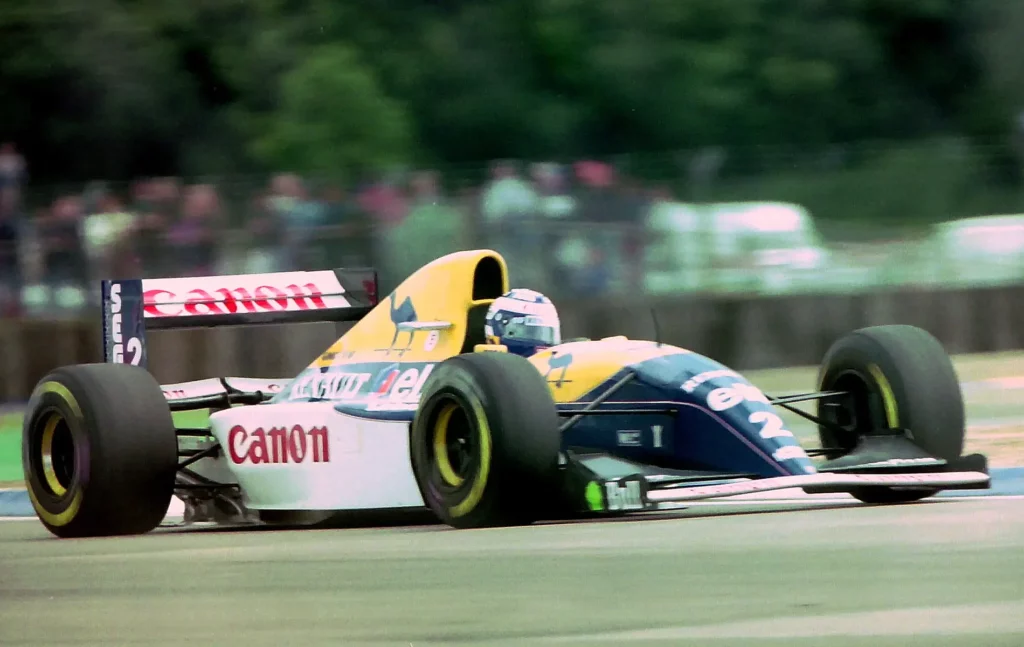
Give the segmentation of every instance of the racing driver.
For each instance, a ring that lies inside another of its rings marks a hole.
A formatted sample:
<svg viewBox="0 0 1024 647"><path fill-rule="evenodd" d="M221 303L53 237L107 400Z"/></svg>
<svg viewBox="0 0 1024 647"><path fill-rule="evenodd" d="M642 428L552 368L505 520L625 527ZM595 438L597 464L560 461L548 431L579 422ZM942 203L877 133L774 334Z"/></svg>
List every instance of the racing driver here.
<svg viewBox="0 0 1024 647"><path fill-rule="evenodd" d="M526 357L561 343L561 333L559 316L555 306L545 295L530 289L516 288L504 294L493 302L487 312L485 322L485 332L487 343L507 346L508 352Z"/></svg>

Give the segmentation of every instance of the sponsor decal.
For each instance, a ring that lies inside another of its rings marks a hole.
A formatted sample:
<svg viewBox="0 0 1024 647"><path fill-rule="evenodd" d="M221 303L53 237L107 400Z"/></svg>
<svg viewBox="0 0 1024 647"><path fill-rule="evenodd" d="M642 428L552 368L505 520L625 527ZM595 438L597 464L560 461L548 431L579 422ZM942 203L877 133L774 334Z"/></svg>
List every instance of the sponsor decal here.
<svg viewBox="0 0 1024 647"><path fill-rule="evenodd" d="M389 312L389 316L392 322L395 327L393 337L387 349L379 349L386 350L389 355L392 350L396 350L396 346L401 330L397 327L402 323L409 323L418 322L419 318L412 300L409 295L399 303L397 299L396 292L393 291L389 296L390 303ZM408 342L405 348L399 349L399 356L402 356L411 347L416 330L410 330L409 335Z"/></svg>
<svg viewBox="0 0 1024 647"><path fill-rule="evenodd" d="M403 370L394 365L396 367L385 371L378 380L376 388L369 394L368 410L378 411L415 409L420 399L423 386L436 365L428 364L421 369L417 368L407 368Z"/></svg>
<svg viewBox="0 0 1024 647"><path fill-rule="evenodd" d="M590 481L585 490L584 496L588 506L588 509L592 511L602 511L605 509L603 495L602 497L601 487L596 481Z"/></svg>
<svg viewBox="0 0 1024 647"><path fill-rule="evenodd" d="M242 287L231 288L193 289L182 295L166 289L151 289L144 292L144 309L147 317L190 316L323 309L327 308L321 289L312 281L301 285L293 284L281 287L261 285L252 290Z"/></svg>
<svg viewBox="0 0 1024 647"><path fill-rule="evenodd" d="M605 482L604 484L606 497L608 502L608 509L613 511L632 510L642 510L644 507L640 484L638 481L629 481L625 483L615 482Z"/></svg>
<svg viewBox="0 0 1024 647"><path fill-rule="evenodd" d="M440 335L439 331L435 330L430 330L424 343L424 351L429 352L434 350L438 344Z"/></svg>
<svg viewBox="0 0 1024 647"><path fill-rule="evenodd" d="M164 389L163 393L166 399L170 400L179 399L183 399L187 397L187 392L183 389Z"/></svg>
<svg viewBox="0 0 1024 647"><path fill-rule="evenodd" d="M728 410L744 402L755 402L770 405L770 402L765 394L755 386L748 383L739 383L727 386L715 388L707 395L707 404L710 409L717 412ZM793 438L793 433L787 429L781 417L772 411L758 410L750 413L747 419L750 424L760 426L758 433L761 439ZM786 445L773 452L773 458L778 461L797 459L809 459L805 451L798 445Z"/></svg>
<svg viewBox="0 0 1024 647"><path fill-rule="evenodd" d="M568 368L573 364L573 356L571 353L561 354L557 351L553 351L548 358L548 368L544 376L547 381L559 388L565 383L571 383L571 380L565 379ZM550 379L553 372L560 371L557 380Z"/></svg>
<svg viewBox="0 0 1024 647"><path fill-rule="evenodd" d="M138 337L132 337L125 343L123 337L121 283L111 283L110 288L110 308L111 332L113 344L112 363L125 363L124 355L126 350L132 355L128 364L139 365L142 358L142 343Z"/></svg>
<svg viewBox="0 0 1024 647"><path fill-rule="evenodd" d="M728 369L716 369L716 370L704 372L696 375L684 382L681 388L687 393L691 393L704 383L710 380L718 378L724 378L728 377L741 378L739 374L732 370Z"/></svg>
<svg viewBox="0 0 1024 647"><path fill-rule="evenodd" d="M637 430L621 430L617 432L617 442L619 446L639 446L642 444L641 437L641 431Z"/></svg>
<svg viewBox="0 0 1024 647"><path fill-rule="evenodd" d="M769 403L767 396L755 386L747 383L739 383L714 389L707 395L707 404L715 412L723 411L738 405L745 401Z"/></svg>
<svg viewBox="0 0 1024 647"><path fill-rule="evenodd" d="M748 417L748 421L753 424L762 425L759 434L761 438L766 439L789 437L793 437L792 432L785 428L784 423L780 416L772 412L762 410L753 412Z"/></svg>
<svg viewBox="0 0 1024 647"><path fill-rule="evenodd" d="M330 372L328 373L314 373L297 380L291 390L291 397L298 398L341 400L351 399L358 396L363 386L368 383L372 375L367 373Z"/></svg>
<svg viewBox="0 0 1024 647"><path fill-rule="evenodd" d="M325 463L330 462L330 452L328 430L324 425L307 429L301 425L296 424L290 427L257 428L250 432L240 425L236 425L229 431L227 441L227 453L234 464L286 464Z"/></svg>

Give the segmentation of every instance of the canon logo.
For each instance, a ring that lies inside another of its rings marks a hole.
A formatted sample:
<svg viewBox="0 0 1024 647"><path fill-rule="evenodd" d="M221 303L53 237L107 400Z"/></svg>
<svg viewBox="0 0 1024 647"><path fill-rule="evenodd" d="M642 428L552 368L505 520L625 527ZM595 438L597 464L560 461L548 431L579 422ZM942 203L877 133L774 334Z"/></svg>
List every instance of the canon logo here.
<svg viewBox="0 0 1024 647"><path fill-rule="evenodd" d="M315 284L310 282L303 285L291 284L282 288L268 285L257 286L252 292L245 288L192 289L182 296L165 289L152 289L144 292L145 314L150 317L187 316L266 312L294 310L327 309L322 292Z"/></svg>
<svg viewBox="0 0 1024 647"><path fill-rule="evenodd" d="M110 287L110 319L111 335L113 344L112 351L112 363L125 363L124 359L125 345L123 341L123 332L121 288L121 283L113 283ZM132 336L127 343L127 351L132 354L130 364L139 365L142 358L142 348L141 339Z"/></svg>
<svg viewBox="0 0 1024 647"><path fill-rule="evenodd" d="M297 424L290 427L273 427L268 430L257 428L250 433L240 425L236 425L229 431L227 440L228 454L232 462L236 464L251 463L255 465L263 464L310 463L325 463L330 461L328 429L324 426L314 427L307 430L302 426Z"/></svg>

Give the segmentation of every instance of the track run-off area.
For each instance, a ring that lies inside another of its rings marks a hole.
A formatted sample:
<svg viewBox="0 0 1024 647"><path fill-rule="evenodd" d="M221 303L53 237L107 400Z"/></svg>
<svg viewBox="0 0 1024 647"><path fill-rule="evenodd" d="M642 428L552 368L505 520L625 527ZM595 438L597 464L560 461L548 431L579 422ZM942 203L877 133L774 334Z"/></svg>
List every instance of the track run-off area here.
<svg viewBox="0 0 1024 647"><path fill-rule="evenodd" d="M524 527L458 532L416 517L353 517L346 528L322 530L166 528L135 538L56 540L34 518L0 524L0 645L179 645L190 640L212 645L631 645L791 645L868 646L965 645L1018 647L1024 643L1024 496L1000 494L986 497L941 497L902 506L867 506L839 496L699 503L683 511L588 522L547 523Z"/></svg>

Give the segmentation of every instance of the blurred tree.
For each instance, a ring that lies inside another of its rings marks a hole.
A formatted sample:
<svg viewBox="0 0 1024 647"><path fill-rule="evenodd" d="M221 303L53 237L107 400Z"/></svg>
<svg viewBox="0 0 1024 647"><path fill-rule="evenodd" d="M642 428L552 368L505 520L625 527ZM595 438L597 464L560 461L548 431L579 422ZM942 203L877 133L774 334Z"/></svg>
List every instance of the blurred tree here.
<svg viewBox="0 0 1024 647"><path fill-rule="evenodd" d="M258 169L285 164L294 168L379 166L404 158L417 163L473 163L497 157L560 157L722 146L780 145L809 150L834 142L961 133L991 140L1009 129L1004 99L992 91L977 51L978 7L963 0L599 0L381 0L371 3L341 3L330 0L183 0L175 4L155 0L35 1L0 0L0 138L16 138L31 160L34 177L59 178Z"/></svg>
<svg viewBox="0 0 1024 647"><path fill-rule="evenodd" d="M144 8L109 0L81 3L58 0L41 0L31 3L7 2L0 6L0 106L0 138L16 139L31 160L33 176L80 176L86 171L94 176L119 177L174 167L180 150L176 143L190 132L190 120L201 117L201 110L187 86L187 80Z"/></svg>
<svg viewBox="0 0 1024 647"><path fill-rule="evenodd" d="M266 117L256 117L254 123L263 123L262 134L255 137L254 152L272 168L305 171L358 172L362 170L384 170L407 159L410 145L408 124L402 107L382 93L372 73L350 48L330 45L314 50L304 61L284 75L281 85L279 107Z"/></svg>

